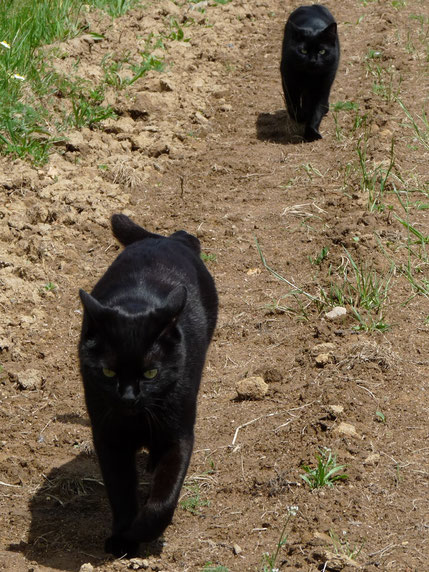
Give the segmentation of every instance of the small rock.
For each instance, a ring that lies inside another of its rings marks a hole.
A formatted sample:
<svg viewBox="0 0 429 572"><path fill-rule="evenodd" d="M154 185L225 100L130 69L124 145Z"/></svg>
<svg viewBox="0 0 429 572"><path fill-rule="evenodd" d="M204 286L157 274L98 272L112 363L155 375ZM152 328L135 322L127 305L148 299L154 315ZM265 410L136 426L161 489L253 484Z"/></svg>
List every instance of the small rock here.
<svg viewBox="0 0 429 572"><path fill-rule="evenodd" d="M242 549L238 544L234 544L233 547L233 553L236 555L240 555L238 554L242 553Z"/></svg>
<svg viewBox="0 0 429 572"><path fill-rule="evenodd" d="M328 550L324 550L324 557L326 560L326 570L335 572L339 572L345 568L345 567L360 568L360 565L355 561L346 555L341 553L337 554L332 552Z"/></svg>
<svg viewBox="0 0 429 572"><path fill-rule="evenodd" d="M254 275L258 275L262 272L260 268L251 268L247 270L246 274L250 276Z"/></svg>
<svg viewBox="0 0 429 572"><path fill-rule="evenodd" d="M194 116L196 121L201 124L204 125L208 123L208 120L201 112L197 111Z"/></svg>
<svg viewBox="0 0 429 572"><path fill-rule="evenodd" d="M338 306L339 307L334 307L331 311L325 314L325 317L330 320L335 320L340 318L346 315L348 313L347 312L346 308Z"/></svg>
<svg viewBox="0 0 429 572"><path fill-rule="evenodd" d="M164 139L159 139L150 145L149 149L147 151L148 156L151 157L158 158L160 155L169 154L171 146L169 141Z"/></svg>
<svg viewBox="0 0 429 572"><path fill-rule="evenodd" d="M158 7L162 15L167 16L173 16L177 18L181 17L181 11L179 7L175 5L173 1L171 0L161 0L161 2L159 2Z"/></svg>
<svg viewBox="0 0 429 572"><path fill-rule="evenodd" d="M199 2L190 6L190 10L204 10L208 7L209 3L208 0L203 0Z"/></svg>
<svg viewBox="0 0 429 572"><path fill-rule="evenodd" d="M377 453L373 453L369 455L368 455L364 461L364 465L370 465L374 466L377 465L380 459L380 455Z"/></svg>
<svg viewBox="0 0 429 572"><path fill-rule="evenodd" d="M152 113L154 104L150 93L144 92L140 92L136 94L134 102L130 106L129 112L131 116L134 120L148 117Z"/></svg>
<svg viewBox="0 0 429 572"><path fill-rule="evenodd" d="M359 434L358 434L354 425L345 422L341 422L334 430L334 431L343 435L360 438Z"/></svg>
<svg viewBox="0 0 429 572"><path fill-rule="evenodd" d="M322 353L326 353L328 354L336 349L336 345L333 343L328 343L330 342L326 343L323 343L315 345L311 350L311 355L314 357Z"/></svg>
<svg viewBox="0 0 429 572"><path fill-rule="evenodd" d="M316 356L315 359L316 366L322 368L326 365L330 363L333 363L334 360L332 355L325 353L321 353Z"/></svg>
<svg viewBox="0 0 429 572"><path fill-rule="evenodd" d="M221 108L220 106L221 111L228 112L232 111L232 105L230 104L225 104L227 103L223 104L222 103Z"/></svg>
<svg viewBox="0 0 429 572"><path fill-rule="evenodd" d="M94 569L93 565L89 563L85 563L81 565L79 572L92 572Z"/></svg>
<svg viewBox="0 0 429 572"><path fill-rule="evenodd" d="M146 559L136 558L132 558L129 563L128 568L129 569L133 570L148 569L150 565L149 561Z"/></svg>
<svg viewBox="0 0 429 572"><path fill-rule="evenodd" d="M170 92L174 91L174 84L170 81L172 80L166 79L165 78L160 80L160 88L161 92Z"/></svg>
<svg viewBox="0 0 429 572"><path fill-rule="evenodd" d="M266 384L262 377L248 377L250 378L245 378L237 382L236 387L237 394L239 399L243 399L258 400L263 398L266 394L268 390L268 384Z"/></svg>
<svg viewBox="0 0 429 572"><path fill-rule="evenodd" d="M66 146L67 150L72 151L77 151L84 152L89 148L85 140L81 131L73 131L68 134L66 142Z"/></svg>
<svg viewBox="0 0 429 572"><path fill-rule="evenodd" d="M18 373L14 376L20 389L29 391L39 389L41 387L43 380L41 373L37 370L29 369Z"/></svg>
<svg viewBox="0 0 429 572"><path fill-rule="evenodd" d="M329 405L328 408L329 411L336 417L342 413L343 413L344 409L344 407L339 405Z"/></svg>

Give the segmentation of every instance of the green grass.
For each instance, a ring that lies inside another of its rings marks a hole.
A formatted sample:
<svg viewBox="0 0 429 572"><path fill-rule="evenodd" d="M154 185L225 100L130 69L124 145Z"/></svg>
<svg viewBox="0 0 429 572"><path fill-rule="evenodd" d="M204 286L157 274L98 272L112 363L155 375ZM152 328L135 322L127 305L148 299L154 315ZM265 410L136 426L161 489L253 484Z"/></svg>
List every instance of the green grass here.
<svg viewBox="0 0 429 572"><path fill-rule="evenodd" d="M207 253L201 252L200 257L204 262L215 262L216 260L216 254L212 253Z"/></svg>
<svg viewBox="0 0 429 572"><path fill-rule="evenodd" d="M209 500L201 498L201 493L200 488L198 484L192 485L184 485L185 495L179 503L179 505L183 510L187 511L196 516L202 515L201 508L205 506L209 506Z"/></svg>
<svg viewBox="0 0 429 572"><path fill-rule="evenodd" d="M341 140L344 136L344 130L341 126L340 119L341 113L339 112L353 113L353 120L351 130L351 135L365 122L366 118L366 114L362 116L359 113L359 104L353 101L339 101L330 105L335 126L335 135L337 140Z"/></svg>
<svg viewBox="0 0 429 572"><path fill-rule="evenodd" d="M56 2L49 0L4 0L0 4L0 153L13 155L23 158L28 157L36 163L46 162L52 145L64 137L63 132L70 128L93 127L109 117L114 117L114 110L104 103L104 85L113 85L119 76L114 66L104 68L105 82L95 86L77 77L66 77L54 70L51 63L56 51L46 47L54 42L65 41L84 32L89 33L84 15L87 10L96 8L103 9L113 17L118 17L139 4L136 0L63 0ZM151 69L162 69L162 63L146 50L141 56L141 60L133 63L129 86Z"/></svg>
<svg viewBox="0 0 429 572"><path fill-rule="evenodd" d="M275 550L271 553L267 552L263 554L263 559L262 572L274 572L279 570L277 567L277 562L281 548L287 543L288 536L286 532L288 525L291 519L296 516L299 510L297 506L290 506L287 513L284 524L280 533L279 539L276 546Z"/></svg>
<svg viewBox="0 0 429 572"><path fill-rule="evenodd" d="M314 469L304 464L302 467L306 474L300 476L306 484L308 484L311 490L322 487L333 487L337 481L346 479L349 477L345 473L337 474L347 467L346 466L337 464L336 457L328 448L321 448L319 454L316 455L317 465Z"/></svg>
<svg viewBox="0 0 429 572"><path fill-rule="evenodd" d="M321 265L323 261L327 258L329 252L329 248L324 246L321 250L319 254L317 254L314 258L310 256L309 259L312 265Z"/></svg>
<svg viewBox="0 0 429 572"><path fill-rule="evenodd" d="M349 307L357 323L354 329L367 332L386 331L390 326L384 320L384 310L387 302L395 267L391 262L391 268L385 275L381 275L376 270L366 263L362 264L357 263L349 252L345 248L345 256L344 261L334 273L329 265L327 278L328 286L320 287L320 294L316 296L299 287L269 266L264 256L257 240L256 244L263 266L276 278L289 286L290 291L268 307L273 310L297 315L300 320L309 320L311 313L311 307L315 305L317 313L339 305ZM291 296L295 302L295 306L285 306L280 302ZM317 282L323 283L322 277L318 277ZM324 255L323 249L319 257Z"/></svg>
<svg viewBox="0 0 429 572"><path fill-rule="evenodd" d="M386 417L384 413L382 411L378 410L377 410L375 414L375 418L377 422L382 423L386 423Z"/></svg>
<svg viewBox="0 0 429 572"><path fill-rule="evenodd" d="M340 554L345 556L350 559L356 560L360 554L365 544L365 540L359 544L351 545L346 537L340 538L332 529L329 532L333 545L334 550L336 554Z"/></svg>
<svg viewBox="0 0 429 572"><path fill-rule="evenodd" d="M395 180L400 181L399 177L394 174L395 161L394 148L394 140L392 139L388 162L379 164L376 166L371 165L367 157L367 140L366 136L361 136L357 143L357 152L359 160L360 176L361 174L360 182L361 190L368 195L368 208L369 212L382 211L386 208L384 201L385 192L395 189Z"/></svg>
<svg viewBox="0 0 429 572"><path fill-rule="evenodd" d="M131 9L141 4L141 0L92 0L88 3L94 7L103 10L109 14L112 18L116 18L124 15Z"/></svg>

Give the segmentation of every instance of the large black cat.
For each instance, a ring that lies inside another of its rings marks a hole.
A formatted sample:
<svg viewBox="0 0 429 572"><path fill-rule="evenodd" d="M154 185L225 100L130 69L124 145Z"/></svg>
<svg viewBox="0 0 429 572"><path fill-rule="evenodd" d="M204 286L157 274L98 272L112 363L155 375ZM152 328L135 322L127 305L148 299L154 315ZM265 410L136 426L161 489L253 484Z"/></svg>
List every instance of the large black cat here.
<svg viewBox="0 0 429 572"><path fill-rule="evenodd" d="M305 123L304 139L308 141L313 141L321 138L319 128L322 118L329 110L329 96L339 63L340 51L336 22L327 8L321 5L301 6L292 12L285 26L280 70L281 72L283 89L289 114L295 120L300 123Z"/></svg>
<svg viewBox="0 0 429 572"><path fill-rule="evenodd" d="M160 535L171 521L190 460L193 446L197 396L206 354L216 324L218 303L214 281L200 258L200 245L197 238L183 231L174 232L169 238L150 233L123 215L115 214L111 221L114 236L126 247L89 294L80 289L84 315L79 350L80 364L87 407L91 421L94 443L113 515L112 535L106 540L105 550L118 557L135 555L140 542L152 541ZM142 447L148 448L151 483L146 503L138 508L136 453Z"/></svg>

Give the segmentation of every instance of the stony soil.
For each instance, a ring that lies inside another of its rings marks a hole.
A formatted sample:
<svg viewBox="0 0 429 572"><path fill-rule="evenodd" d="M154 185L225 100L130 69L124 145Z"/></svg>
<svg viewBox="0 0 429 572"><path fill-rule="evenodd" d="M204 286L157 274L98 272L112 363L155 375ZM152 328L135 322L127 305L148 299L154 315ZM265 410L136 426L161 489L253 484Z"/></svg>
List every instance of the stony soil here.
<svg viewBox="0 0 429 572"><path fill-rule="evenodd" d="M161 33L173 18L184 24L186 41L170 41L161 54L168 64L163 73L152 71L125 90L109 89L107 97L119 116L97 129L72 132L42 168L8 158L0 158L0 358L3 368L0 377L0 569L17 571L80 570L143 569L163 571L201 571L211 563L235 572L262 570L264 552L274 553L290 506L299 507L286 526L287 537L276 563L281 572L296 570L422 571L427 569L429 522L428 412L429 346L428 260L422 242L397 220L398 215L428 239L428 149L418 140L396 98L398 94L414 117L422 114L428 94L428 22L426 1L326 1L338 22L343 55L330 102L351 101L359 103L358 117L366 116L366 123L355 126L355 111L331 112L322 123L323 140L310 144L300 142L300 127L292 124L285 113L278 68L283 26L289 12L300 4L263 0L194 4L161 0L114 21L94 14L89 17L90 30L105 35L98 43L85 36L59 45L56 67L97 81L106 54L138 51L149 33ZM142 561L113 561L101 548L110 526L110 515L92 446L79 376L76 350L82 314L77 292L80 286L89 291L120 250L109 230L109 216L123 211L150 230L166 234L182 228L199 236L220 294L220 317L208 358L200 395L195 449L182 500L162 540L142 548ZM331 321L324 314L329 311L300 292L319 298L332 281L341 286L345 267L353 284L352 261L378 273L388 285L382 320L391 327L384 331L359 331L348 300L346 317ZM300 477L322 447L330 447L350 478L312 492ZM393 140L395 164L382 196L378 179L374 196L363 188L357 148L366 136L367 170L388 169ZM236 382L255 375L263 378L269 389L261 399L237 399ZM263 267L256 240L269 266L301 290L296 290ZM374 61L384 69L382 87L374 89ZM422 289L418 294L403 272L409 268ZM330 249L324 261L315 260L324 247Z"/></svg>

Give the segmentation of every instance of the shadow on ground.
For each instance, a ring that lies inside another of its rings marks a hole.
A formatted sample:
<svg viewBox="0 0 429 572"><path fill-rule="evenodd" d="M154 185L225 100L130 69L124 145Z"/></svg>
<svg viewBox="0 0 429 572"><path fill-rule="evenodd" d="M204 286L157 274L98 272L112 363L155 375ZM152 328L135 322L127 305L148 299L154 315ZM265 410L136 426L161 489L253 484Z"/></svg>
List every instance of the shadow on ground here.
<svg viewBox="0 0 429 572"><path fill-rule="evenodd" d="M260 140L286 144L295 144L303 141L304 125L298 124L290 118L287 110L283 109L270 113L259 113L256 123L257 138Z"/></svg>
<svg viewBox="0 0 429 572"><path fill-rule="evenodd" d="M98 566L113 558L103 552L104 541L110 532L111 514L95 455L82 453L69 462L52 470L30 500L31 523L27 541L7 547L10 551L23 553L28 560L57 569L70 571L78 570L83 563L90 562L93 566ZM160 554L162 549L162 540L141 547L141 554L147 556L151 554ZM139 474L144 476L144 470L147 460L147 454L142 454L139 458ZM141 489L143 499L146 488L143 483Z"/></svg>

